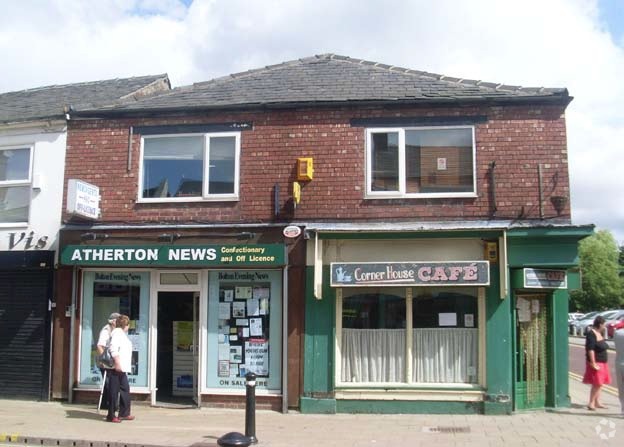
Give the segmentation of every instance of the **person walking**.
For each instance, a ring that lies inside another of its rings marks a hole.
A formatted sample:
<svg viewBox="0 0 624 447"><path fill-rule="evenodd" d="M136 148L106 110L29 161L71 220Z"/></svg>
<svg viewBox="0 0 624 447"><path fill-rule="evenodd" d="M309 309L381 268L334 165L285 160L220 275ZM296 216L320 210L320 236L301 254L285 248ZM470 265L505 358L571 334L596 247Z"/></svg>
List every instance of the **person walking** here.
<svg viewBox="0 0 624 447"><path fill-rule="evenodd" d="M127 335L129 327L129 317L125 315L120 315L116 321L116 327L112 332L110 346L111 354L114 360L114 368L109 371L110 376L109 387L109 406L108 410L107 421L117 423L123 420L134 420L134 416L131 413L131 405L130 390L127 373L131 372L132 350L132 343Z"/></svg>
<svg viewBox="0 0 624 447"><path fill-rule="evenodd" d="M615 367L618 390L618 394L620 402L621 408L621 415L624 416L624 328L616 330L614 337L615 346L616 352L616 356Z"/></svg>
<svg viewBox="0 0 624 447"><path fill-rule="evenodd" d="M607 355L608 345L604 338L605 320L602 316L597 316L594 320L593 324L587 332L585 348L586 348L586 367L583 379L583 383L591 385L588 407L592 412L598 408L608 408L600 403L600 392L603 385L611 383L609 368L607 363L608 359Z"/></svg>
<svg viewBox="0 0 624 447"><path fill-rule="evenodd" d="M96 347L97 353L97 358L99 358L109 346L112 332L116 326L116 320L121 314L114 312L109 315L107 324L100 330ZM97 365L99 368L102 376L103 384L103 389L102 394L103 398L101 407L97 409L108 409L108 387L109 379L106 373L106 367L100 363Z"/></svg>

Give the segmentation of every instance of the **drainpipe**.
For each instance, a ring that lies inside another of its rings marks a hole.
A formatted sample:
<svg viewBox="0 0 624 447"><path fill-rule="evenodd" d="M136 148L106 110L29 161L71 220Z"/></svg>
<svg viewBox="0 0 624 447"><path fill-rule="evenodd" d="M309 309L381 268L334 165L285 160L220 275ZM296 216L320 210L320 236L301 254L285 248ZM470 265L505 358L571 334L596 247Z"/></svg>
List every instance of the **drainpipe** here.
<svg viewBox="0 0 624 447"><path fill-rule="evenodd" d="M74 266L72 274L72 291L70 335L69 370L68 402L73 404L73 391L74 375L75 353L74 347L75 339L75 320L76 296L77 266Z"/></svg>
<svg viewBox="0 0 624 447"><path fill-rule="evenodd" d="M289 298L288 289L288 264L284 267L283 276L283 311L282 334L282 413L288 413L288 296ZM286 252L286 259L288 263L288 257L287 248L285 248Z"/></svg>
<svg viewBox="0 0 624 447"><path fill-rule="evenodd" d="M539 201L539 218L543 220L544 218L543 197L542 175L542 164L538 164L538 179Z"/></svg>

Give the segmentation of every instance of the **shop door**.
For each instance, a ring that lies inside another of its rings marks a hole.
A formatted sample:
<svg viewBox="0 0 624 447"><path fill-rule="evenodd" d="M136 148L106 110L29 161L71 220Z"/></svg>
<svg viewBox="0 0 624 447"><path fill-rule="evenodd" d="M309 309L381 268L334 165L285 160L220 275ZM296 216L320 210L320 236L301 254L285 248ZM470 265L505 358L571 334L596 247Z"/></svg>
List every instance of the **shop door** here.
<svg viewBox="0 0 624 447"><path fill-rule="evenodd" d="M199 327L198 318L199 294L195 292L158 292L157 354L156 377L157 390L156 395L156 405L172 405L193 406L197 405L197 389L198 367L199 363L197 359L198 351L196 347Z"/></svg>
<svg viewBox="0 0 624 447"><path fill-rule="evenodd" d="M547 367L548 362L547 355L547 319L546 296L542 294L517 294L515 298L515 380L514 395L515 409L520 410L527 409L544 408L545 404L548 372Z"/></svg>

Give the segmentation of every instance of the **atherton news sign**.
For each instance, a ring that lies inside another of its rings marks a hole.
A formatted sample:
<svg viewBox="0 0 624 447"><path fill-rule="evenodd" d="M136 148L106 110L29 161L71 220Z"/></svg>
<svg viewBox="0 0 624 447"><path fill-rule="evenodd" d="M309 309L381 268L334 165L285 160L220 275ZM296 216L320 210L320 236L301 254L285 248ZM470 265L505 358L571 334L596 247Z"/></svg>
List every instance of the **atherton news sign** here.
<svg viewBox="0 0 624 447"><path fill-rule="evenodd" d="M286 257L284 244L258 244L256 245L204 245L180 246L176 245L122 246L99 246L69 245L64 248L61 255L61 263L65 265L98 266L115 266L119 265L128 266L212 266L231 265L235 266L272 265L284 265Z"/></svg>
<svg viewBox="0 0 624 447"><path fill-rule="evenodd" d="M485 286L490 284L488 261L461 261L457 262L399 262L377 263L331 263L331 286L337 287L391 285L396 286L463 286L467 285L480 286Z"/></svg>

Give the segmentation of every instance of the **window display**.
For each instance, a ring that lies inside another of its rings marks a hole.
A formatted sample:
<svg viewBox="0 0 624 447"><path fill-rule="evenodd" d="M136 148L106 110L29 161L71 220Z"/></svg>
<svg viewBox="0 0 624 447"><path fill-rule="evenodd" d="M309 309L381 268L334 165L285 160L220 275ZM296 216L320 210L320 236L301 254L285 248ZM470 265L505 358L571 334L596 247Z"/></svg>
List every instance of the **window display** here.
<svg viewBox="0 0 624 447"><path fill-rule="evenodd" d="M422 287L409 289L388 287L378 288L344 288L341 312L342 329L340 343L340 381L345 384L362 383L426 383L471 384L478 382L478 344L479 338L477 289L468 287ZM407 358L407 341L411 342L411 358ZM411 325L406 325L406 315L411 315ZM405 374L411 365L411 376Z"/></svg>
<svg viewBox="0 0 624 447"><path fill-rule="evenodd" d="M114 312L126 315L130 318L128 336L133 343L132 364L132 372L127 376L131 386L147 386L148 343L149 273L137 272L98 272L86 271L84 275L81 326L81 348L80 373L79 384L84 385L99 385L101 381L101 374L95 362L97 340L100 331L107 323L108 316Z"/></svg>
<svg viewBox="0 0 624 447"><path fill-rule="evenodd" d="M244 390L246 372L252 372L257 375L257 390L280 390L281 342L281 273L273 271L229 271L227 272L211 272L210 279L208 326L208 356L207 383L209 388L232 388Z"/></svg>

